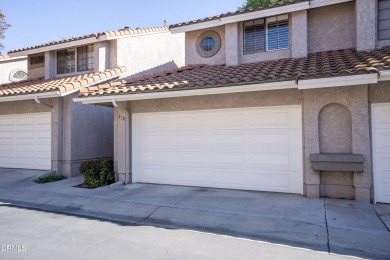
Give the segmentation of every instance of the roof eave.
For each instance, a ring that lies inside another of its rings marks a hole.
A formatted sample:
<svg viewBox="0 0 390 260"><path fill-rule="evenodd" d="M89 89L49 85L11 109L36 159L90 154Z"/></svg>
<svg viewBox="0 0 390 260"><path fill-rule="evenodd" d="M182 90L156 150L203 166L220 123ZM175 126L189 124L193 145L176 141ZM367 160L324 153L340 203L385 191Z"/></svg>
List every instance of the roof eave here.
<svg viewBox="0 0 390 260"><path fill-rule="evenodd" d="M334 87L351 86L369 84L373 84L383 80L390 80L390 71L383 71L379 74L375 73L354 75L324 78L310 79L303 79L296 82L295 80L276 82L265 83L222 87L204 88L200 89L186 90L164 91L148 93L132 94L107 95L87 97L75 98L72 101L87 104L112 103L127 101L141 100L178 97L208 95L247 92L271 90L294 89L304 90L305 89L310 89Z"/></svg>
<svg viewBox="0 0 390 260"><path fill-rule="evenodd" d="M60 97L61 95L62 94L58 91L53 91L51 92L37 93L20 95L4 96L0 96L0 102L9 102L16 101L33 100L37 98L49 98Z"/></svg>
<svg viewBox="0 0 390 260"><path fill-rule="evenodd" d="M95 37L91 37L83 39L65 42L63 43L59 43L51 45L34 48L28 49L27 50L15 51L7 54L11 57L22 56L26 56L39 53L58 50L75 47L77 46L90 44L94 43L108 40L107 36L103 35L97 38Z"/></svg>
<svg viewBox="0 0 390 260"><path fill-rule="evenodd" d="M92 104L112 102L117 102L137 100L155 99L162 98L193 96L220 94L234 93L247 92L268 90L283 89L297 88L295 81L291 81L274 82L258 84L239 85L235 86L219 87L204 88L200 89L186 90L177 90L156 92L148 93L130 94L110 95L106 95L95 97L88 97L74 98L73 101L76 102L80 102L84 104Z"/></svg>
<svg viewBox="0 0 390 260"><path fill-rule="evenodd" d="M330 5L354 1L352 0L312 0L310 1L286 5L262 10L222 17L218 19L206 21L185 25L179 25L181 26L171 28L170 31L173 33L180 33L192 31L214 27L232 23L240 22L255 19L272 16L310 9Z"/></svg>

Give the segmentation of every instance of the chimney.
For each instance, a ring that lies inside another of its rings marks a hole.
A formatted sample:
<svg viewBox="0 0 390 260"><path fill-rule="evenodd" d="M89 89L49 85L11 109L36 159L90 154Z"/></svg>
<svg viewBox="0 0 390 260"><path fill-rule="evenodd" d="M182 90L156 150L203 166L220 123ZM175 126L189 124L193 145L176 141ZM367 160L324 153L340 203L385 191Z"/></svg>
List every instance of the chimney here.
<svg viewBox="0 0 390 260"><path fill-rule="evenodd" d="M164 20L164 27L168 26L167 25L167 20Z"/></svg>

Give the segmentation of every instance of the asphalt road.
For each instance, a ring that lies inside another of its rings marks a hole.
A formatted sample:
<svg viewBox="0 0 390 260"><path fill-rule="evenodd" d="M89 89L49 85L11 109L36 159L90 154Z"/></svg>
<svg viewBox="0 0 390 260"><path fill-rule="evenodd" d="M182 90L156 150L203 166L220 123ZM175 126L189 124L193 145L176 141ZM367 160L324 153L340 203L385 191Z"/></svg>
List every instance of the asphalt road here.
<svg viewBox="0 0 390 260"><path fill-rule="evenodd" d="M325 252L321 252L244 239L179 229L168 229L150 226L134 226L88 218L14 207L6 204L0 204L0 259L339 259L352 258L345 256L331 255Z"/></svg>

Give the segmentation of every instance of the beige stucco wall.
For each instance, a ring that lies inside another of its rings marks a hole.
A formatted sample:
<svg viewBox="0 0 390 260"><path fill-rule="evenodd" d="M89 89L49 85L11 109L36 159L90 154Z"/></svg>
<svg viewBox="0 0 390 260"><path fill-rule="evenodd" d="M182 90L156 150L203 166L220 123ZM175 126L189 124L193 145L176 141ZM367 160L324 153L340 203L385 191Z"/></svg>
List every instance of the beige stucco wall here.
<svg viewBox="0 0 390 260"><path fill-rule="evenodd" d="M0 60L0 84L7 83L11 82L10 81L10 76L17 71L23 71L27 73L27 58L25 57L20 59L4 60Z"/></svg>
<svg viewBox="0 0 390 260"><path fill-rule="evenodd" d="M372 164L371 151L369 102L390 102L390 83L381 83L369 86L364 85L305 90L293 89L227 94L199 96L120 102L119 107L115 109L115 167L119 179L130 181L131 177L125 174L131 172L131 113L179 111L270 106L303 105L303 136L304 158L303 162L304 168L304 184L305 195L309 197L319 197L319 196L354 199L362 201L369 201L371 197L372 179ZM365 159L363 172L319 172L313 170L309 158L311 153L332 152L362 154ZM325 109L330 108L330 113L320 113ZM331 137L326 143L320 141ZM330 136L329 135L331 129L335 129ZM350 123L347 122L350 114ZM343 114L343 116L333 116Z"/></svg>
<svg viewBox="0 0 390 260"><path fill-rule="evenodd" d="M68 177L79 175L79 166L82 161L113 156L113 109L108 107L96 107L73 102L74 96L68 96L61 98L41 99L42 104L37 104L35 100L31 100L10 102L0 102L0 115L5 115L29 113L51 112L51 120L52 144L51 148L52 170Z"/></svg>
<svg viewBox="0 0 390 260"><path fill-rule="evenodd" d="M342 4L332 5L308 10L308 47L309 53L350 48L355 48L355 2L348 2Z"/></svg>
<svg viewBox="0 0 390 260"><path fill-rule="evenodd" d="M113 157L113 109L109 107L85 105L80 103L76 103L70 99L77 97L77 92L71 96L68 96L71 114L67 111L68 115L64 118L67 118L67 125L65 129L71 133L64 136L67 140L66 145L68 160L65 165L72 176L78 175L81 162L88 160L102 158Z"/></svg>
<svg viewBox="0 0 390 260"><path fill-rule="evenodd" d="M211 65L226 64L226 55L225 32L225 26L221 26L202 30L198 30L185 33L185 65L192 64L207 64ZM196 44L199 36L204 32L212 30L218 33L221 39L221 48L214 56L207 58L202 57L197 53L196 48Z"/></svg>
<svg viewBox="0 0 390 260"><path fill-rule="evenodd" d="M370 85L369 90L369 99L370 103L389 103L390 101L390 82L386 81L384 82L378 82L380 83Z"/></svg>
<svg viewBox="0 0 390 260"><path fill-rule="evenodd" d="M116 65L122 66L126 66L128 70L125 74L135 76L141 76L146 74L150 74L179 67L184 66L184 34L172 34L169 32L165 32L161 33L155 33L118 39L116 43L117 48L116 52ZM110 56L115 55L115 53L111 53Z"/></svg>
<svg viewBox="0 0 390 260"><path fill-rule="evenodd" d="M304 140L305 146L304 159L306 188L308 197L318 197L321 182L320 173L312 170L309 158L311 153L320 153L319 132L319 112L326 106L334 103L343 105L349 110L352 116L352 153L363 155L365 159L364 164L364 169L363 173L353 173L353 186L355 190L355 199L367 201L370 199L372 172L371 174L371 152L368 103L368 86L364 85L362 86L351 86L334 88L314 89L304 91ZM339 191L332 191L340 195L344 192L343 187L349 180L339 180L338 183L340 184ZM339 138L343 138L342 134Z"/></svg>

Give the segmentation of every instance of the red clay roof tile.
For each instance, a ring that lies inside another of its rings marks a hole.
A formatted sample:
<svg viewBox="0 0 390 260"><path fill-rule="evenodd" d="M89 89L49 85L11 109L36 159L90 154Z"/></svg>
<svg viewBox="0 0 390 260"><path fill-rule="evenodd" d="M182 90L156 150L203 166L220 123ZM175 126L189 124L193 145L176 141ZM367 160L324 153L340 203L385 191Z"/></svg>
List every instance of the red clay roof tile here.
<svg viewBox="0 0 390 260"><path fill-rule="evenodd" d="M142 77L112 82L104 85L100 85L91 89L88 88L83 90L80 96L84 97L110 95L111 94L133 94L175 90L196 89L255 84L293 80L339 76L363 73L373 73L378 72L378 69L390 69L390 46L370 51L358 52L352 49L348 49L314 53L308 55L308 57L296 59L284 59L245 64L237 66L213 65L191 65L160 73Z"/></svg>
<svg viewBox="0 0 390 260"><path fill-rule="evenodd" d="M163 27L156 27L146 28L143 30L138 28L134 29L128 28L130 29L123 29L115 31L101 32L93 34L83 35L85 36L74 37L62 40L49 42L47 43L37 45L29 47L12 50L8 52L9 54L14 53L45 47L64 43L90 38L95 38L97 39L102 36L113 37L118 36L122 36L138 34L144 34L150 32L164 32L169 30L169 28L165 26L161 26Z"/></svg>
<svg viewBox="0 0 390 260"><path fill-rule="evenodd" d="M91 73L73 76L57 78L48 79L38 78L15 82L0 85L0 97L11 96L28 94L49 92L56 91L62 93L74 90L104 79L109 78L113 76L121 74L127 70L125 67L116 67L118 68L111 69L104 71L96 73Z"/></svg>

